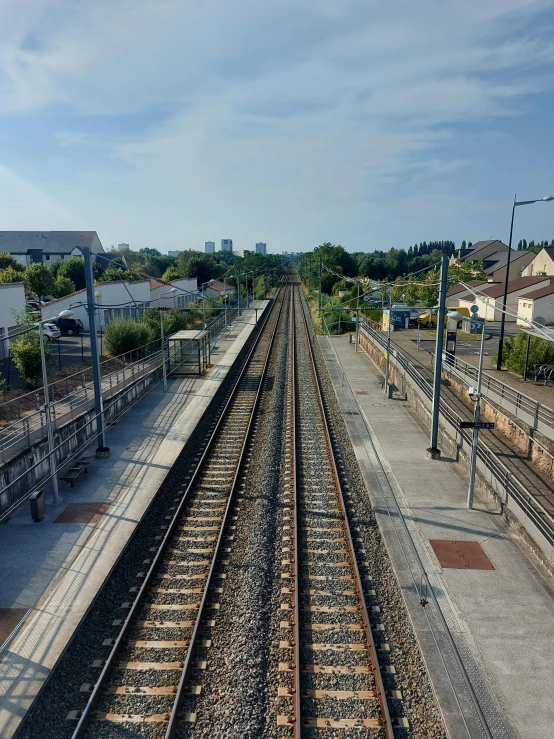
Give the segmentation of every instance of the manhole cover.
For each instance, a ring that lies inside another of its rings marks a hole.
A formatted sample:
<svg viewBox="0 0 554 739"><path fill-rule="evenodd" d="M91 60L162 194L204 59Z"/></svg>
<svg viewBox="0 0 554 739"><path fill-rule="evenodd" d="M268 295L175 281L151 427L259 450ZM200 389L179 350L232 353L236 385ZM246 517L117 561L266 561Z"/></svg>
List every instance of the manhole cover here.
<svg viewBox="0 0 554 739"><path fill-rule="evenodd" d="M110 504L105 502L96 502L88 503L84 502L82 503L75 503L71 504L55 519L54 523L71 523L84 524L95 523L100 519L101 515L108 510Z"/></svg>
<svg viewBox="0 0 554 739"><path fill-rule="evenodd" d="M368 395L368 392L364 390L356 390L355 393L357 395Z"/></svg>
<svg viewBox="0 0 554 739"><path fill-rule="evenodd" d="M493 570L495 569L479 543L475 541L429 540L442 568L448 568L482 570Z"/></svg>

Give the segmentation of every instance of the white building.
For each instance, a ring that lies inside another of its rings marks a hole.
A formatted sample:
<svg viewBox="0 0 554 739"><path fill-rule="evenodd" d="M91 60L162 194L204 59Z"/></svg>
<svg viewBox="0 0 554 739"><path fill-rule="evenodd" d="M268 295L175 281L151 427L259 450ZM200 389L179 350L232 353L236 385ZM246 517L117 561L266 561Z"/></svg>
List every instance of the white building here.
<svg viewBox="0 0 554 739"><path fill-rule="evenodd" d="M206 241L205 244L205 253L215 253L215 242L211 241Z"/></svg>
<svg viewBox="0 0 554 739"><path fill-rule="evenodd" d="M128 243L119 243L118 246L118 250L129 249L130 247Z"/></svg>
<svg viewBox="0 0 554 739"><path fill-rule="evenodd" d="M179 308L197 300L198 291L196 278L178 278L166 284L154 279L150 280L150 299L151 307L160 307L160 300L162 308ZM173 288L177 289L175 293L168 292Z"/></svg>
<svg viewBox="0 0 554 739"><path fill-rule="evenodd" d="M527 266L523 273L523 276L541 276L543 275L554 276L554 247L544 247Z"/></svg>
<svg viewBox="0 0 554 739"><path fill-rule="evenodd" d="M217 298L231 297L234 293L235 289L231 283L227 282L221 282L218 280L211 280L206 286L204 290L205 295Z"/></svg>
<svg viewBox="0 0 554 739"><path fill-rule="evenodd" d="M41 263L48 265L56 261L67 259L73 256L83 256L83 247L89 246L92 254L104 254L104 249L95 231L73 232L46 231L42 232L18 231L1 231L0 236L0 252L8 253L24 265L28 266L33 263Z"/></svg>
<svg viewBox="0 0 554 739"><path fill-rule="evenodd" d="M24 283L18 283L0 284L0 358L8 357L8 343L6 339L12 334L18 330L14 317L14 313L19 313L25 310L26 305Z"/></svg>
<svg viewBox="0 0 554 739"><path fill-rule="evenodd" d="M233 244L232 239L222 239L221 242L221 251L232 252L233 250Z"/></svg>
<svg viewBox="0 0 554 739"><path fill-rule="evenodd" d="M518 305L518 314L530 320L535 320L540 317L548 324L554 323L554 277L552 277L548 285L542 287L519 298ZM528 324L518 316L517 323L519 325L528 326Z"/></svg>
<svg viewBox="0 0 554 739"><path fill-rule="evenodd" d="M262 242L257 242L255 246L255 253L258 254L266 255L267 246L266 243Z"/></svg>
<svg viewBox="0 0 554 739"><path fill-rule="evenodd" d="M101 283L94 285L95 301L97 308L97 327L104 329L106 323L120 315L127 316L137 319L141 316L144 309L150 307L150 280L143 280L134 282L118 281ZM54 319L63 310L69 310L73 311L73 317L81 320L85 329L89 330L89 322L86 307L87 301L86 290L84 289L50 302L41 309L42 319Z"/></svg>
<svg viewBox="0 0 554 739"><path fill-rule="evenodd" d="M458 306L470 308L474 303L479 309L478 316L489 321L500 321L502 316L504 285L500 283L489 286L476 287L478 295L474 297L470 294L459 299ZM516 316L519 306L519 299L524 297L550 284L550 278L532 277L523 277L508 282L507 308L512 311L506 314L506 321L516 322ZM483 297L477 296L481 293Z"/></svg>

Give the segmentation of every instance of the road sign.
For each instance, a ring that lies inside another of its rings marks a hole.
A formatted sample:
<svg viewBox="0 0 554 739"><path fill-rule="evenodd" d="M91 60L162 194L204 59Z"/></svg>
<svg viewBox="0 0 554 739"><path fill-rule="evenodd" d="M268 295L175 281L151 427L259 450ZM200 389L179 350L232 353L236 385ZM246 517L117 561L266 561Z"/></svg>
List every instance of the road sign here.
<svg viewBox="0 0 554 739"><path fill-rule="evenodd" d="M493 430L495 427L495 423L491 422L480 422L476 423L472 421L459 421L459 428L477 428L485 430Z"/></svg>
<svg viewBox="0 0 554 739"><path fill-rule="evenodd" d="M474 305L470 306L470 312L473 314L477 314L479 311L479 309L477 305Z"/></svg>

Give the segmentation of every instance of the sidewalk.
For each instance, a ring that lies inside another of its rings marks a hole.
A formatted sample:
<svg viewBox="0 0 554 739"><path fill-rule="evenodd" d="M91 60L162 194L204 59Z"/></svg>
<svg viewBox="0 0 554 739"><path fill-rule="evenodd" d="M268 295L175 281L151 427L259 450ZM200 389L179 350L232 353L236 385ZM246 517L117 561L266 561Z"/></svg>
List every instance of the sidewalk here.
<svg viewBox="0 0 554 739"><path fill-rule="evenodd" d="M46 519L37 524L31 521L28 506L24 506L0 530L0 645L19 620L27 614L25 622L7 648L0 653L0 736L4 739L11 737L69 640L210 402L254 327L254 310L244 311L242 323L234 323L232 334L212 340L212 367L204 376L170 380L167 395L160 384L137 403L107 434L106 439L111 451L111 458L93 461L88 474L80 476L73 490L60 483L63 502L56 507L52 502L52 492L47 490ZM258 317L268 301L257 301ZM94 454L94 443L87 452Z"/></svg>
<svg viewBox="0 0 554 739"><path fill-rule="evenodd" d="M455 738L469 735L461 720L459 691L450 687L441 658L419 603L419 582L400 543L399 519L404 522L463 658L494 736L518 736L522 739L553 736L554 719L554 641L554 585L516 545L509 530L487 501L476 501L477 509L466 510L467 481L460 479L448 459L437 462L426 459L427 436L404 402L385 398L380 381L382 376L362 350L356 354L345 336L329 340L318 337L379 524L396 571L448 726ZM429 540L479 542L495 570L442 568ZM391 495L400 508L397 514L390 506Z"/></svg>

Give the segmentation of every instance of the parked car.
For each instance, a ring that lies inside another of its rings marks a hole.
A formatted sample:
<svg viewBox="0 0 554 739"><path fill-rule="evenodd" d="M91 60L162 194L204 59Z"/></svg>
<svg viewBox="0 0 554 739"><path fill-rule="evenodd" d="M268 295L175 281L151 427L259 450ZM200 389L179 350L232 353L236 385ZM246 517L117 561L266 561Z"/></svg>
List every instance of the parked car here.
<svg viewBox="0 0 554 739"><path fill-rule="evenodd" d="M80 319L70 318L59 318L53 321L59 329L63 335L79 335L84 331L84 327L82 322Z"/></svg>
<svg viewBox="0 0 554 739"><path fill-rule="evenodd" d="M53 341L59 339L61 335L60 329L53 323L43 323L43 332L46 337L48 341Z"/></svg>
<svg viewBox="0 0 554 739"><path fill-rule="evenodd" d="M27 303L26 304L26 311L36 317L38 317L42 314L40 310L36 308L34 303L29 302Z"/></svg>

